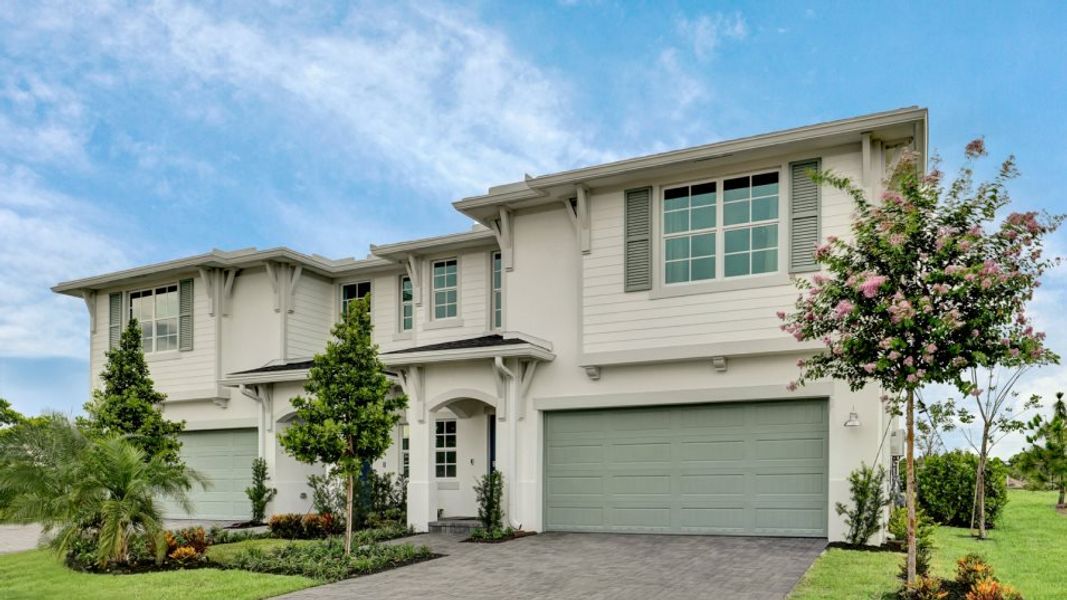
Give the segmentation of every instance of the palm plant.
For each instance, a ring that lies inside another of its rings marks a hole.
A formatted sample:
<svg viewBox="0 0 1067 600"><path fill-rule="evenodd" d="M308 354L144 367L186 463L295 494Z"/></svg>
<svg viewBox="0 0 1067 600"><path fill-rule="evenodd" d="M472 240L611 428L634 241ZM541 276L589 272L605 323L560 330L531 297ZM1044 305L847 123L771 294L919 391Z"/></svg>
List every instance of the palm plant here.
<svg viewBox="0 0 1067 600"><path fill-rule="evenodd" d="M187 493L194 483L203 481L199 475L180 464L170 463L162 454L150 457L124 437L113 436L89 440L65 417L53 414L41 427L29 427L0 443L0 497L8 499L0 509L0 518L13 521L41 523L47 533L55 532L52 545L61 556L68 556L80 541L89 540L93 547L93 558L100 566L130 561L130 542L140 538L156 551L156 560L161 560L165 551L164 532L158 502L161 498L171 498L188 510L189 504Z"/></svg>

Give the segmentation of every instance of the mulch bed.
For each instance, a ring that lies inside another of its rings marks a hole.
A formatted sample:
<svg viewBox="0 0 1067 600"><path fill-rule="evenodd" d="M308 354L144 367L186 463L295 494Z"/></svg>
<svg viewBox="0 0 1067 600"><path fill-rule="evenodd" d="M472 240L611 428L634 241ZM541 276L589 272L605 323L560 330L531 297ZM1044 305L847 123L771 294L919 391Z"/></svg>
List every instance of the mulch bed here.
<svg viewBox="0 0 1067 600"><path fill-rule="evenodd" d="M233 530L246 529L258 527L266 526L266 523L262 522L248 521L230 524L222 529Z"/></svg>
<svg viewBox="0 0 1067 600"><path fill-rule="evenodd" d="M118 565L110 565L104 568L93 566L87 566L67 561L67 566L73 570L93 574L130 575L157 572L188 570L207 568L223 569L223 566L208 560L201 560L180 564L172 560L169 560L157 565L154 561L142 561Z"/></svg>
<svg viewBox="0 0 1067 600"><path fill-rule="evenodd" d="M462 543L478 543L489 544L502 543L521 538L535 535L538 533L531 531L515 530L510 536L497 539L481 539L469 538L462 540Z"/></svg>
<svg viewBox="0 0 1067 600"><path fill-rule="evenodd" d="M905 551L905 546L889 543L878 546L857 545L849 544L845 542L832 542L827 545L828 548L836 548L853 551L874 552L881 552L900 553Z"/></svg>

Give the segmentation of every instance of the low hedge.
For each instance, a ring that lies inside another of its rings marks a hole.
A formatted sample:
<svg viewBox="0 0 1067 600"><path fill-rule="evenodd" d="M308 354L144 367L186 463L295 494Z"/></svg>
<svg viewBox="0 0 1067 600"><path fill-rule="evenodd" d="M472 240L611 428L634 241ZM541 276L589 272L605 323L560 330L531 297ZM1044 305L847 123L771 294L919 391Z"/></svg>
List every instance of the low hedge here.
<svg viewBox="0 0 1067 600"><path fill-rule="evenodd" d="M352 553L348 558L344 556L343 540L336 537L308 544L289 544L283 547L266 551L255 548L249 548L238 553L229 562L227 567L265 573L303 576L326 582L336 581L356 576L369 574L435 557L428 547L408 544L389 545L374 543L359 543L354 538Z"/></svg>
<svg viewBox="0 0 1067 600"><path fill-rule="evenodd" d="M978 457L973 453L957 450L943 454L927 456L916 463L917 500L920 507L938 524L956 527L970 527L973 506ZM994 527L1007 501L1007 467L1000 459L991 458L986 465L985 498L987 527ZM903 488L905 469L902 463L900 470Z"/></svg>

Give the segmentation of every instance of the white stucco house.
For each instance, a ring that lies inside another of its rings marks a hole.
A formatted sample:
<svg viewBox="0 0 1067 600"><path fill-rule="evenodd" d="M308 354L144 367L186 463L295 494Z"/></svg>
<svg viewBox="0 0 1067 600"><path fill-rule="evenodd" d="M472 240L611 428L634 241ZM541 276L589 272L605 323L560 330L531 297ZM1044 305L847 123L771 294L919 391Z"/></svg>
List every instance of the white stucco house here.
<svg viewBox="0 0 1067 600"><path fill-rule="evenodd" d="M84 299L90 313L91 371L99 374L106 350L132 315L144 323L146 353L156 386L167 395L166 416L187 421L183 455L213 482L209 490L195 493L196 517L239 520L249 516L245 495L252 457L265 457L277 495L270 512L305 512L311 505L305 477L322 469L287 457L275 439L292 418L291 398L300 393L312 355L322 350L346 300L372 292L372 317L383 360L410 401L389 453L374 467L409 475L409 523L422 531L438 518L476 514L473 485L493 465L505 474L508 520L526 530L841 537L845 528L832 506L848 499L847 475L862 462L889 464L891 418L883 412L877 388L853 392L842 382L820 381L790 393L785 386L798 375L796 361L815 350L780 331L776 311L790 307L796 294L790 278L812 274L814 244L829 235L848 236L852 202L843 192L814 186L803 172L813 166L851 176L875 195L891 160L906 146L926 155L927 111L907 108L540 176L490 188L486 194L458 200L453 207L476 222L468 232L371 247L369 258L335 260L282 248L212 252L59 284L54 291Z"/></svg>

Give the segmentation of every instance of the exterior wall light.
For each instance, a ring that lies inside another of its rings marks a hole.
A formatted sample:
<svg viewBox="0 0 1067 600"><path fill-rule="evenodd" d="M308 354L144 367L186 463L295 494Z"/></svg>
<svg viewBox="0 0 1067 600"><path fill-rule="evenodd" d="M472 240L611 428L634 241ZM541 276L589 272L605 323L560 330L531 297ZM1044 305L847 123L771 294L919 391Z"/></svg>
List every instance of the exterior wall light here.
<svg viewBox="0 0 1067 600"><path fill-rule="evenodd" d="M861 422L858 414L853 408L844 424L845 427L857 427L861 425Z"/></svg>

